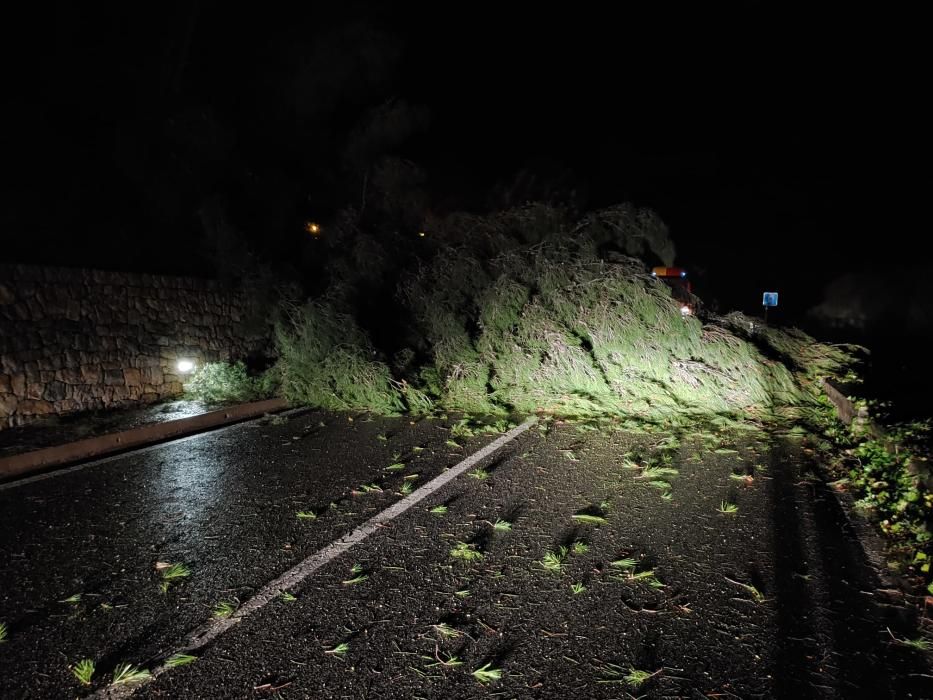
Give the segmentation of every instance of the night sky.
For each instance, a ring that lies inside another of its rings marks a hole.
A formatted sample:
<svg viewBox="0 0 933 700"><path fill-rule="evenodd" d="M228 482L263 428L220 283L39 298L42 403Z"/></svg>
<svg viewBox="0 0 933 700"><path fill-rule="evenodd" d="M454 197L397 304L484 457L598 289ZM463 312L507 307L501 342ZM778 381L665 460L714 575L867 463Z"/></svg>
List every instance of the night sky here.
<svg viewBox="0 0 933 700"><path fill-rule="evenodd" d="M618 2L611 11L582 3L504 11L501 6L472 4L395 8L358 2L290 8L240 9L225 3L205 1L113 10L51 5L8 31L10 81L5 90L2 260L210 275L197 209L217 191L244 203L237 224L274 259L278 245L285 260L305 218L327 221L347 201L338 179L342 146L363 114L388 100L403 101L415 116L392 151L424 168L432 212L489 209L520 170L535 181L516 196L571 192L582 209L629 201L657 209L678 245L678 264L690 269L700 294L726 308L754 311L765 288L782 292L782 312L791 321L822 301L826 285L850 273L858 275L845 289L894 289L906 295L922 294L931 150L927 68L913 30L920 18L860 16L752 2L722 4L717 8L655 3L650 11Z"/></svg>

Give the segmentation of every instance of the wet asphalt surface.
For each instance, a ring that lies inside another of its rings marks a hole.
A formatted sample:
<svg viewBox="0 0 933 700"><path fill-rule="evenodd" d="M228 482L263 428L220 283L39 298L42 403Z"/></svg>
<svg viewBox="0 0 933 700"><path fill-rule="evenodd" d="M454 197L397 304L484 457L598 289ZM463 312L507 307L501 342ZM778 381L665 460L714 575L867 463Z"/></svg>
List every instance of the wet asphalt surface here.
<svg viewBox="0 0 933 700"><path fill-rule="evenodd" d="M674 445L662 435L560 425L528 431L484 462L485 478L463 475L292 589L295 600L276 599L197 652L198 661L169 671L137 689L136 697L169 698L623 698L628 697L933 698L933 673L925 655L893 640L917 636L916 614L885 589L834 494L820 482L814 455L792 438L753 432L734 435L693 434ZM277 425L266 422L241 425L0 493L0 620L9 626L9 640L0 646L0 698L78 698L104 686L118 662L155 667L224 600L238 606L272 579L397 500L407 480L419 486L494 438L483 434L451 444L448 420L378 419L309 412ZM641 468L667 453L670 490L651 485ZM161 592L157 562L184 563L192 573ZM81 688L68 667L84 657L97 661L95 684ZM617 672L634 668L653 675L637 688L627 685ZM483 686L471 673L487 663L502 676ZM568 548L557 571L544 567L543 557ZM450 555L460 543L481 555L471 562ZM734 514L718 512L724 501L738 506Z"/></svg>

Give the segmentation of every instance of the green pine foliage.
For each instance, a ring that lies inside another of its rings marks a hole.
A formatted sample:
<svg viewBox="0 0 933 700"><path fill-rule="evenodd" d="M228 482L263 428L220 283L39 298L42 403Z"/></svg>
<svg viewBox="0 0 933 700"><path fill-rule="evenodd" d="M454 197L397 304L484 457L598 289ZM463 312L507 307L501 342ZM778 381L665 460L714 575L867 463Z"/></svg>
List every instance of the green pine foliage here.
<svg viewBox="0 0 933 700"><path fill-rule="evenodd" d="M854 361L847 348L821 344L799 331L768 328L738 314L702 321L692 316L684 317L666 285L647 274L646 264L627 255L652 253L668 261L674 253L665 229L654 214L622 205L573 221L564 211L540 204L483 217L462 215L452 216L431 235L438 241L425 260L402 277L398 298L407 312L397 335L411 339L402 362L390 367L375 351L365 330L328 296L290 311L278 328L279 370L285 396L298 403L333 409L366 410L384 414L427 413L436 408L476 415L545 412L566 416L636 415L650 421L685 422L697 417L771 417L814 402L813 380L822 375L842 375Z"/></svg>

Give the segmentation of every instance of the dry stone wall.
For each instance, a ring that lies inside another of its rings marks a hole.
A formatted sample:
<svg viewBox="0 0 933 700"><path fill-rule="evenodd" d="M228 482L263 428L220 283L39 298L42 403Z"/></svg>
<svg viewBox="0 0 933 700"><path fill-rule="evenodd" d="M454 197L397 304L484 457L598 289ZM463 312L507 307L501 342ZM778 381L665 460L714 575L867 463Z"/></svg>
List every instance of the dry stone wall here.
<svg viewBox="0 0 933 700"><path fill-rule="evenodd" d="M0 429L25 424L48 415L145 403L181 394L183 388L177 362L183 358L199 362L242 359L269 351L271 333L267 324L251 322L250 293L229 290L210 280L105 271L9 265L0 265Z"/></svg>

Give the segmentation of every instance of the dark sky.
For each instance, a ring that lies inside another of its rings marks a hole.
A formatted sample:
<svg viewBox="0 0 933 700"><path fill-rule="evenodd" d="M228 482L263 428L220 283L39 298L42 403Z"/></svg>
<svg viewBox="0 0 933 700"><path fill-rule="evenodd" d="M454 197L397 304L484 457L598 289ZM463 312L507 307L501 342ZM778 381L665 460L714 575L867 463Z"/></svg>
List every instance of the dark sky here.
<svg viewBox="0 0 933 700"><path fill-rule="evenodd" d="M397 151L425 167L435 208L483 207L491 189L523 168L570 179L592 208L626 200L655 208L669 225L679 249L678 263L693 270L700 290L729 306L753 309L765 288L782 291L788 309L797 313L819 302L825 284L847 270L871 272L924 266L931 146L927 64L913 29L921 26L919 16L854 16L851 10L797 8L787 3L661 4L560 4L550 11L541 3L517 10L471 3L397 7L366 3L248 8L207 1L111 10L52 4L9 28L3 139L5 176L0 215L4 260L200 273L198 247L198 205L213 188L264 193L265 209L243 225L291 232L302 217L338 207L334 178L340 143L365 111L393 96L422 107L429 118ZM345 46L354 42L366 47L362 59L347 60Z"/></svg>

